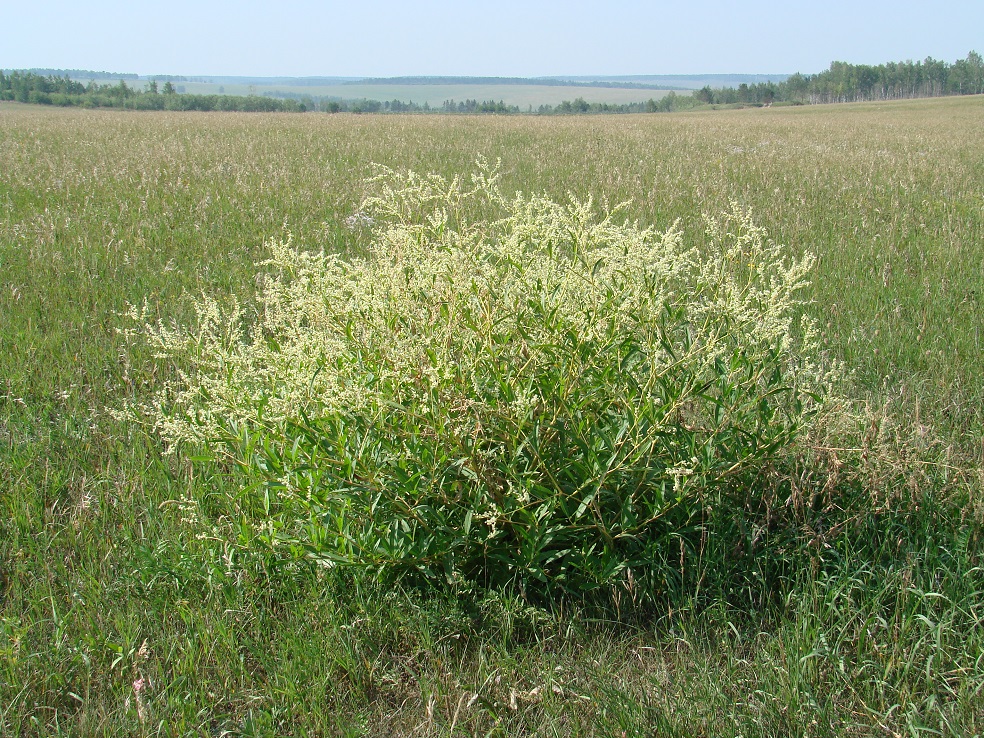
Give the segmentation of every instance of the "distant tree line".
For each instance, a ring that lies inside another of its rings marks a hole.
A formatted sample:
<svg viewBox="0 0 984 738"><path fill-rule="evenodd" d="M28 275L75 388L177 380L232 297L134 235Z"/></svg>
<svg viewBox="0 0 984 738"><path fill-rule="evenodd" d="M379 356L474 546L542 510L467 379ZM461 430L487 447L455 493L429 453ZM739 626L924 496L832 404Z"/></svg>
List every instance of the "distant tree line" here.
<svg viewBox="0 0 984 738"><path fill-rule="evenodd" d="M973 50L966 57L951 64L928 57L923 61L892 62L878 65L858 65L833 61L829 69L814 75L795 74L782 82L771 82L716 89L707 86L693 93L694 98L703 104L750 105L766 105L775 102L814 104L887 100L951 95L984 94L984 59Z"/></svg>
<svg viewBox="0 0 984 738"><path fill-rule="evenodd" d="M484 114L513 115L523 113L541 115L565 115L595 113L619 113L666 112L694 107L697 103L692 102L690 95L678 95L671 92L659 100L621 104L605 103L590 103L579 97L572 101L564 101L556 105L541 105L535 108L529 105L525 111L517 105L507 104L503 101L469 99L461 100L447 99L439 106L430 106L427 102L420 104L396 100L382 101L368 99L350 100L328 99L314 100L307 98L309 108L332 113L344 112L363 113L411 113Z"/></svg>
<svg viewBox="0 0 984 738"><path fill-rule="evenodd" d="M484 113L499 114L513 114L521 112L519 107L515 105L507 105L501 100L497 102L493 100L483 101L480 102L474 99L468 99L461 101L457 101L450 99L444 101L442 105L438 110L441 112L450 113L480 114Z"/></svg>
<svg viewBox="0 0 984 738"><path fill-rule="evenodd" d="M151 80L143 92L131 87L122 79L116 84L101 84L91 81L86 85L67 76L42 75L31 72L16 71L6 74L0 69L0 100L4 100L46 105L117 108L141 110L273 112L302 112L307 108L298 101L257 96L209 95L182 94L177 92L169 79L160 89L157 80Z"/></svg>
<svg viewBox="0 0 984 738"><path fill-rule="evenodd" d="M660 99L628 103L591 103L580 97L554 105L529 106L525 113L543 115L565 115L599 113L656 113L683 110L706 105L743 106L781 104L812 104L884 100L951 95L984 94L984 59L973 50L966 57L951 64L929 58L922 61L893 62L874 66L833 62L829 69L814 75L795 74L781 82L743 83L736 87L713 88L706 86L690 95L679 95L672 91ZM270 112L300 112L316 110L332 113L407 113L520 114L520 107L499 101L446 100L439 107L395 100L319 98L297 93L266 93L261 96L183 94L175 90L170 77L153 78L142 92L130 87L123 78L115 84L80 83L68 75L42 74L35 71L14 71L6 74L0 69L0 100L67 106L125 108L129 109ZM511 83L513 78L488 78ZM166 80L161 89L158 80Z"/></svg>
<svg viewBox="0 0 984 738"><path fill-rule="evenodd" d="M497 101L492 100L482 101L470 99L462 101L447 100L437 107L431 106L428 102L418 103L396 99L384 101L364 98L347 100L336 97L316 98L310 95L295 93L279 93L265 92L264 95L280 97L296 100L308 109L332 113L348 112L357 114L372 113L462 113L479 114L483 113L506 114L517 114L523 111L518 106L505 104L503 100Z"/></svg>
<svg viewBox="0 0 984 738"><path fill-rule="evenodd" d="M422 104L397 100L381 101L368 99L342 100L335 98L325 98L318 100L305 96L308 108L333 113L343 112L364 113L422 113L515 115L523 113L541 115L566 115L596 113L641 113L668 112L690 108L701 103L693 102L690 95L681 95L671 92L659 100L651 99L647 101L621 104L609 103L590 103L580 97L572 101L564 101L556 105L541 105L535 108L529 105L525 111L515 104L507 104L503 101L469 99L461 100L447 99L439 106L431 106L426 102Z"/></svg>
<svg viewBox="0 0 984 738"><path fill-rule="evenodd" d="M707 105L756 106L778 104L812 104L883 100L950 95L984 94L984 61L978 52L972 51L966 57L951 64L929 58L923 61L892 62L873 66L833 62L829 69L814 75L795 74L781 82L742 83L736 87L713 88L706 86L690 95L671 92L658 100L652 98L643 102L621 103L588 102L582 97L552 105L529 106L524 112L517 105L506 105L503 101L447 100L439 107L400 101L348 100L333 98L315 99L308 95L294 97L309 109L331 112L378 113L434 112L474 114L515 114L562 115L604 113L655 113L685 110ZM532 83L525 78L420 78L408 77L377 81L390 83L419 84L478 82L505 84ZM542 80L545 85L566 84L559 80ZM571 82L570 87L590 83ZM376 80L360 80L360 83L372 83Z"/></svg>
<svg viewBox="0 0 984 738"><path fill-rule="evenodd" d="M427 103L419 104L412 102L406 102L396 99L389 101L382 101L364 98L346 100L336 97L317 97L307 94L292 92L263 92L264 97L269 97L275 99L291 100L306 110L334 113L354 113L358 114L371 113L422 113L434 112L433 108Z"/></svg>
<svg viewBox="0 0 984 738"><path fill-rule="evenodd" d="M295 100L309 110L337 113L347 112L359 114L372 113L466 113L477 114L484 113L507 114L516 114L521 112L519 106L506 104L501 100L478 101L470 99L463 101L445 100L441 106L435 107L426 102L418 103L396 99L384 101L364 98L346 100L334 96L317 98L307 94L291 92L264 92L264 96Z"/></svg>
<svg viewBox="0 0 984 738"><path fill-rule="evenodd" d="M27 70L20 70L43 76L68 77L75 79L105 79L118 80L122 79L135 80L139 79L139 75L135 73L123 73L89 70L69 69L32 68Z"/></svg>
<svg viewBox="0 0 984 738"><path fill-rule="evenodd" d="M619 103L589 102L580 96L572 101L564 101L556 105L542 105L533 111L539 115L562 115L599 113L612 114L649 113L670 112L692 108L701 103L696 103L690 95L679 95L672 91L658 100L651 98L643 102Z"/></svg>

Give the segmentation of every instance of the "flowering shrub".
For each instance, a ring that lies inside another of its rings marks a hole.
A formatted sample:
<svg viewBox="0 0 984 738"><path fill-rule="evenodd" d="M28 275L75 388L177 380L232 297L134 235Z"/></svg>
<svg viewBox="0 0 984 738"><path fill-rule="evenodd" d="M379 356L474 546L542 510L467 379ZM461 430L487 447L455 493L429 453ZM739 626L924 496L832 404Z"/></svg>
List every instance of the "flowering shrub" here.
<svg viewBox="0 0 984 738"><path fill-rule="evenodd" d="M270 242L255 310L202 297L194 327L144 324L145 333L181 370L146 409L167 441L211 444L250 475L235 503L240 544L280 547L333 564L368 568L386 575L518 589L550 596L622 588L642 597L654 596L677 574L685 547L707 532L707 510L723 510L767 483L815 412L829 378L814 358L812 325L800 316L799 294L813 258L787 259L739 207L708 223L709 254L689 245L676 225L663 233L619 220L618 210L596 216L591 202L501 193L495 168L481 165L468 181L380 169L357 221L371 230L373 249L362 259L302 251L287 238Z"/></svg>

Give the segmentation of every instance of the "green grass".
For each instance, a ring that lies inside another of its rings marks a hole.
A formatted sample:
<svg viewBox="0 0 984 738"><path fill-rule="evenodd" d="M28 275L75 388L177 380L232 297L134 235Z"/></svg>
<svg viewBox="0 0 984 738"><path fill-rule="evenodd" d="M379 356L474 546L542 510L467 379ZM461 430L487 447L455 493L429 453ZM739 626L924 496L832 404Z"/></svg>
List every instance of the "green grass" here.
<svg viewBox="0 0 984 738"><path fill-rule="evenodd" d="M0 106L0 735L564 735L972 735L984 732L984 575L981 568L984 330L984 98L964 98L888 104L573 119L144 114ZM539 611L503 596L459 602L300 570L272 577L259 563L230 561L221 541L201 539L182 521L184 496L208 505L233 482L218 468L164 455L157 439L106 410L145 396L167 370L119 333L126 304L150 296L163 317L185 320L191 307L182 294L247 292L267 241L289 227L300 244L344 251L362 245L340 224L359 207L371 162L451 175L470 170L477 155L502 159L503 189L632 202L628 216L664 228L678 218L689 234L700 233L701 212L722 213L736 199L781 243L820 255L811 292L829 353L853 368L856 397L892 411L900 450L921 449L934 463L870 477L880 513L860 518L808 569L764 603L751 582L708 603L678 599L673 608L616 623L573 610Z"/></svg>

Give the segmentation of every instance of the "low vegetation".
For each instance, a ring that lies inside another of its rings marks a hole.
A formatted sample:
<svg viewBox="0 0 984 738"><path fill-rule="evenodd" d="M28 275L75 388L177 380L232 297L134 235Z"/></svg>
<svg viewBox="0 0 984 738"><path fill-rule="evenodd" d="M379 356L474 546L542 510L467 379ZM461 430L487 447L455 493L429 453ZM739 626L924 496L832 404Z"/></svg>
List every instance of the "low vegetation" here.
<svg viewBox="0 0 984 738"><path fill-rule="evenodd" d="M499 118L148 114L0 105L0 734L145 735L783 735L980 734L984 720L981 386L982 101L967 99L618 118ZM501 166L475 170L482 155Z"/></svg>

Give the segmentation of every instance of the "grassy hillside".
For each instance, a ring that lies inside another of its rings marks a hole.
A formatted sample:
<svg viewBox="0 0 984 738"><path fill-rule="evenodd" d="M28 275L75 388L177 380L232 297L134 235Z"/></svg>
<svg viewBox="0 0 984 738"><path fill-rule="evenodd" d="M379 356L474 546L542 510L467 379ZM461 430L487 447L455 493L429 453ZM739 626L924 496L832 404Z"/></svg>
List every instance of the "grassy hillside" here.
<svg viewBox="0 0 984 738"><path fill-rule="evenodd" d="M624 117L519 118L128 113L0 105L0 735L786 735L979 734L984 732L984 576L982 572L984 347L984 99L978 98ZM625 217L664 229L678 221L690 244L705 247L703 213L720 214L735 200L793 254L809 250L819 256L809 293L825 351L851 369L849 392L870 410L866 446L890 455L881 466L851 447L817 450L831 463L863 470L854 493L871 504L833 530L802 530L786 553L815 565L768 585L750 577L708 593L681 592L662 609L587 614L573 605L545 609L502 594L456 600L307 568L273 571L189 518L191 511L218 519L237 480L222 464L166 454L159 436L115 411L150 394L174 369L122 334L127 306L147 303L162 320L189 321L192 295L250 295L267 240L291 231L297 245L346 254L361 252L365 236L344 224L361 207L372 162L451 176L471 171L476 157L502 160L501 189L628 204Z"/></svg>

